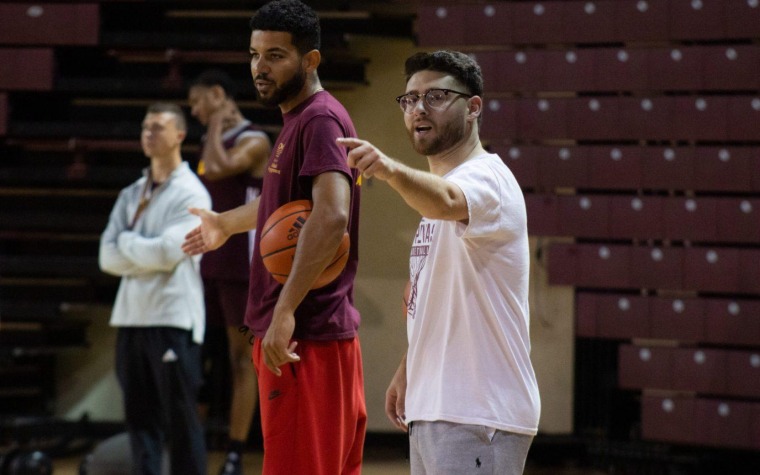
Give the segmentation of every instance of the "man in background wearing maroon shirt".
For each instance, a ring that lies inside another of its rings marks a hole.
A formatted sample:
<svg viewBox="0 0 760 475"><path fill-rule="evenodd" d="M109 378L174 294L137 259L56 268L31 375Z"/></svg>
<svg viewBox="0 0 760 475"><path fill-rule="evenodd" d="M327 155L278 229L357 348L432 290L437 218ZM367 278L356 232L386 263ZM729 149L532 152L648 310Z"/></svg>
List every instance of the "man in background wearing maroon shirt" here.
<svg viewBox="0 0 760 475"><path fill-rule="evenodd" d="M238 332L244 322L248 291L252 246L244 233L232 237L224 247L203 256L201 263L206 311L207 329L204 345L204 362L211 362L202 391L207 401L215 399L210 395L216 393L227 394L218 384L223 381L218 377L223 364L230 367L231 391L227 454L218 475L242 475L242 457L258 399L257 382L251 367L250 352L247 339ZM222 70L210 69L201 73L189 87L188 98L192 115L205 127L197 173L211 195L213 210L217 212L227 211L254 199L261 193L262 177L271 148L268 136L242 115L234 98L234 88L231 78ZM227 346L229 359L215 353Z"/></svg>

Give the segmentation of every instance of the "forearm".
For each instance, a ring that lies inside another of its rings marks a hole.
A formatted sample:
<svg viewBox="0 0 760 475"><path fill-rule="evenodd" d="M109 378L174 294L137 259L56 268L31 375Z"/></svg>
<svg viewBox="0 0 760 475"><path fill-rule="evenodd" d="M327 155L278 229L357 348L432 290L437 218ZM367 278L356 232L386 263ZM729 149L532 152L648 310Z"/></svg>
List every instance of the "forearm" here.
<svg viewBox="0 0 760 475"><path fill-rule="evenodd" d="M222 141L222 122L217 120L210 123L206 133L206 138L200 158L204 165L204 175L208 178L214 180L230 174L225 171L229 169L229 159L227 150L224 147Z"/></svg>
<svg viewBox="0 0 760 475"><path fill-rule="evenodd" d="M456 185L431 173L417 170L396 161L395 169L387 181L390 186L399 193L408 205L417 211L423 216L430 219L455 220L463 220L468 218L467 202L460 188Z"/></svg>
<svg viewBox="0 0 760 475"><path fill-rule="evenodd" d="M223 232L228 236L256 229L257 225L258 210L260 198L258 196L256 199L238 207L219 214L219 224Z"/></svg>
<svg viewBox="0 0 760 475"><path fill-rule="evenodd" d="M124 232L119 235L118 244L118 250L138 268L143 272L168 272L174 269L181 260L188 257L182 251L180 245L183 236L189 230L188 226L177 226L156 237L145 237L133 232Z"/></svg>
<svg viewBox="0 0 760 475"><path fill-rule="evenodd" d="M100 244L99 253L99 266L102 271L108 274L118 276L131 275L139 273L139 268L120 251L115 243L111 242L104 242Z"/></svg>

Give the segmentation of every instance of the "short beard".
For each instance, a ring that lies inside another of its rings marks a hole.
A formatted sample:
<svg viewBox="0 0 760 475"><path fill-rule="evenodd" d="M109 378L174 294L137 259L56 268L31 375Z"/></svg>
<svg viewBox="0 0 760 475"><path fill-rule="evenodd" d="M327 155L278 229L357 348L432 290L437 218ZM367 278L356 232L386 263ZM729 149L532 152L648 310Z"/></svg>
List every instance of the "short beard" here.
<svg viewBox="0 0 760 475"><path fill-rule="evenodd" d="M264 106L271 107L276 107L299 94L303 88L306 82L306 74L302 67L299 66L299 68L290 79L283 83L281 87L275 87L271 95L267 99L259 94L259 100Z"/></svg>
<svg viewBox="0 0 760 475"><path fill-rule="evenodd" d="M432 142L424 143L415 139L414 134L414 127L407 131L414 149L417 153L426 156L432 156L440 154L454 147L457 143L461 141L465 135L467 125L455 119L444 124L440 132Z"/></svg>

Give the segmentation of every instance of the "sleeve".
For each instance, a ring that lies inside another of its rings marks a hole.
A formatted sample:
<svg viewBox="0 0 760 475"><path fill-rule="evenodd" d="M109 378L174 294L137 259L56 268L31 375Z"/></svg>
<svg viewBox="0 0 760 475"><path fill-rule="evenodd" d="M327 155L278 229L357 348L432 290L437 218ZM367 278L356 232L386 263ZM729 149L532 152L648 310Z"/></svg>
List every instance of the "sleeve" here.
<svg viewBox="0 0 760 475"><path fill-rule="evenodd" d="M352 174L347 161L347 149L336 143L336 138L346 137L346 133L337 118L325 115L318 115L309 120L305 125L303 130L304 150L304 162L299 173L301 177L313 177L325 172L334 171L343 172L350 179Z"/></svg>
<svg viewBox="0 0 760 475"><path fill-rule="evenodd" d="M192 229L200 224L200 219L189 213L188 208L192 207L208 209L212 206L210 200L204 190L203 194L194 194L187 192L183 198L173 203L172 211L161 234L155 237L145 237L135 232L129 231L122 231L117 238L117 247L121 254L143 272L170 272L184 259L189 257L182 251L181 246L185 236Z"/></svg>
<svg viewBox="0 0 760 475"><path fill-rule="evenodd" d="M457 234L464 238L487 237L505 232L503 216L505 203L505 198L498 172L485 164L483 159L479 159L464 164L446 179L460 187L465 196L467 202L469 219L467 224L457 223Z"/></svg>
<svg viewBox="0 0 760 475"><path fill-rule="evenodd" d="M106 273L118 276L140 274L139 268L128 258L120 250L117 242L121 233L126 232L128 224L127 207L127 190L122 190L111 212L107 226L100 239L99 256L99 265L101 270Z"/></svg>

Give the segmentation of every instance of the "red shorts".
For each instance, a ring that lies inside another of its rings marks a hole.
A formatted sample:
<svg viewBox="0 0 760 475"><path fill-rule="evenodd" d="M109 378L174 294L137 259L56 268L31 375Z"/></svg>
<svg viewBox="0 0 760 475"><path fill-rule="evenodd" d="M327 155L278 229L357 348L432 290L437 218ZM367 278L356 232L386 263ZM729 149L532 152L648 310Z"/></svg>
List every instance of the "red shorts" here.
<svg viewBox="0 0 760 475"><path fill-rule="evenodd" d="M325 341L299 340L295 350L301 361L281 366L282 376L276 376L264 365L260 338L255 338L252 356L258 377L262 428L264 441L263 475L360 475L367 418L364 391L361 351L358 339Z"/></svg>

